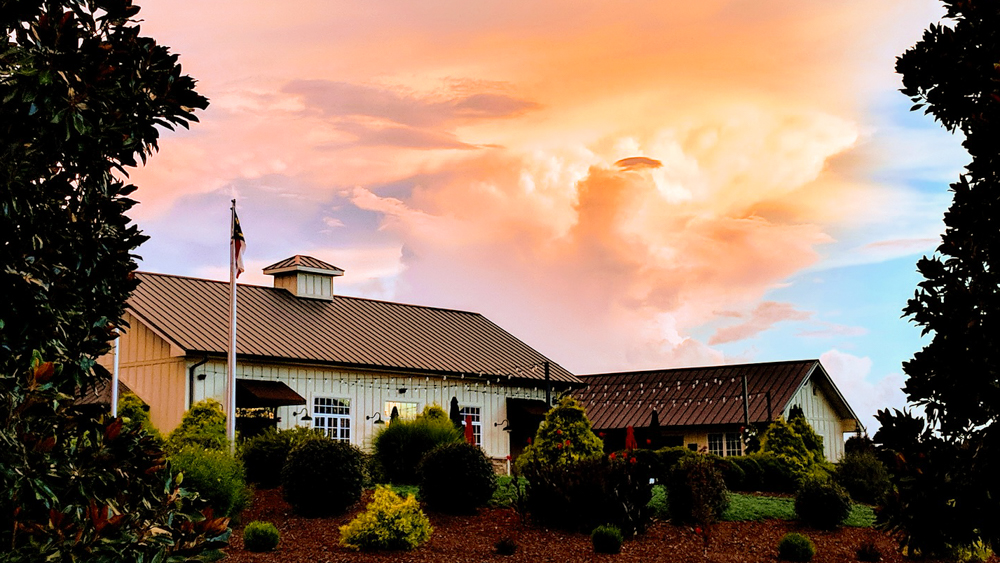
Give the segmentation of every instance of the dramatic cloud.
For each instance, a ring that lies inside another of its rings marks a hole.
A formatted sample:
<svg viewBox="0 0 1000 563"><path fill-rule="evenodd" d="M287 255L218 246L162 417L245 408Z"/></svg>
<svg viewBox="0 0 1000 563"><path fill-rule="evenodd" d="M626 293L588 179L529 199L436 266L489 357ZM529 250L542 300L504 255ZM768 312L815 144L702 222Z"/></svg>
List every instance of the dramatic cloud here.
<svg viewBox="0 0 1000 563"><path fill-rule="evenodd" d="M867 357L859 357L833 349L821 355L819 359L870 434L874 434L879 426L874 416L878 410L889 408L901 409L907 404L902 390L905 380L902 374L895 372L881 374L872 372L872 360Z"/></svg>
<svg viewBox="0 0 1000 563"><path fill-rule="evenodd" d="M813 313L796 310L792 304L766 301L759 304L750 314L746 321L737 325L720 328L709 340L709 345L714 345L748 339L760 333L769 329L779 322L791 320L808 320Z"/></svg>

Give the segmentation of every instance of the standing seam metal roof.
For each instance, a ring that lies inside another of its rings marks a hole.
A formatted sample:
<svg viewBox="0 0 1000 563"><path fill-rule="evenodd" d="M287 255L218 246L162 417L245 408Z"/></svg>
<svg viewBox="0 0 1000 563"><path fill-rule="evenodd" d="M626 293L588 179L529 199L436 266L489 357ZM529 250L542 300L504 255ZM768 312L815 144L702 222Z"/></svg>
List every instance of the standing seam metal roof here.
<svg viewBox="0 0 1000 563"><path fill-rule="evenodd" d="M588 375L578 376L589 386L572 393L585 407L595 429L614 429L649 426L653 410L657 410L660 426L692 426L743 423L743 375L747 376L750 422L768 420L767 395L769 391L772 418L779 416L793 396L817 368L822 369L818 360L795 361ZM845 403L838 409L854 417L850 407Z"/></svg>
<svg viewBox="0 0 1000 563"><path fill-rule="evenodd" d="M476 376L484 373L494 379L500 373L516 379L544 380L543 370L530 368L548 361L546 357L477 313L338 296L330 300L299 298L284 289L247 285L239 285L237 355L288 361L317 362L338 365L395 369ZM226 353L228 348L229 283L155 273L138 273L139 285L128 302L129 308L140 320L166 336L188 353ZM560 365L550 361L550 375L553 382L581 385L581 381Z"/></svg>

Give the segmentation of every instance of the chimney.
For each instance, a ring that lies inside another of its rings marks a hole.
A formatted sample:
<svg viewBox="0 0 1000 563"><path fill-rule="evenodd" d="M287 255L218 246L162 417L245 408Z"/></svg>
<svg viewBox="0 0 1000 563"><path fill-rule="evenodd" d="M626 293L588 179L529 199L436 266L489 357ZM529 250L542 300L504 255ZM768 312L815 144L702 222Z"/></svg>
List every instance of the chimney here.
<svg viewBox="0 0 1000 563"><path fill-rule="evenodd" d="M297 297L314 299L333 300L333 278L344 275L344 270L309 256L295 255L264 268L263 273L274 276L274 287L285 289Z"/></svg>

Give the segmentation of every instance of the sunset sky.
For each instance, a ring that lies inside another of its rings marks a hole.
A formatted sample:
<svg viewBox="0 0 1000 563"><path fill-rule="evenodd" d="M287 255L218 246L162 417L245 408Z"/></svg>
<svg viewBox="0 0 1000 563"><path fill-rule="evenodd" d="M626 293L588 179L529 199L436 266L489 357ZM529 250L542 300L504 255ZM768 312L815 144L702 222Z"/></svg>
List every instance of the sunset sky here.
<svg viewBox="0 0 1000 563"><path fill-rule="evenodd" d="M271 284L260 268L294 254L308 254L347 270L334 289L340 294L478 311L576 374L725 363L820 358L869 430L878 407L903 407L901 363L922 345L918 330L899 317L918 280L914 263L936 247L952 182L968 160L959 140L908 107L893 62L943 10L931 0L667 1L531 1L293 0L282 2L212 2L150 0L142 4L143 32L170 46L212 104L190 131L164 134L159 154L133 176L141 203L131 215L151 239L140 249L142 270L228 280L229 200L235 197L248 246L246 283Z"/></svg>

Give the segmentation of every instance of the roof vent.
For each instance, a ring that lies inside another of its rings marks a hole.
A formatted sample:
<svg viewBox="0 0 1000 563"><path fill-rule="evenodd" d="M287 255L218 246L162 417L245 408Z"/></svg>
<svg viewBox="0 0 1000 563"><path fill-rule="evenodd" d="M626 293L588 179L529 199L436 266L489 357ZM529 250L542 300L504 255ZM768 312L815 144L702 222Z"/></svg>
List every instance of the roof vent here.
<svg viewBox="0 0 1000 563"><path fill-rule="evenodd" d="M287 290L297 297L317 299L332 300L333 296L333 278L344 275L344 270L312 257L301 255L295 255L264 268L263 273L274 276L274 287Z"/></svg>

